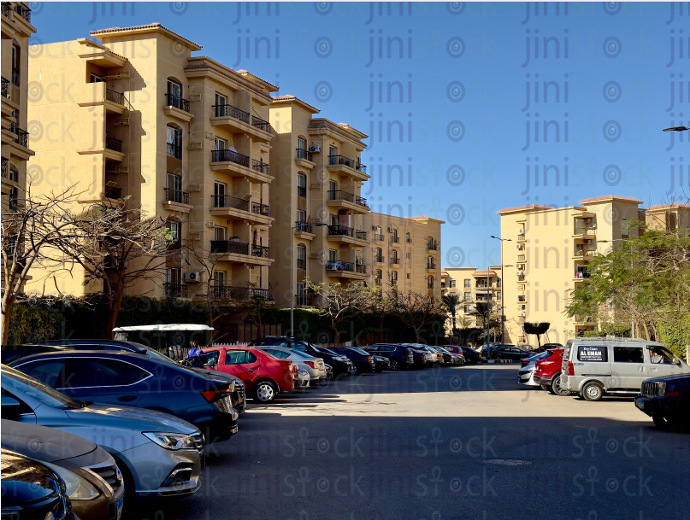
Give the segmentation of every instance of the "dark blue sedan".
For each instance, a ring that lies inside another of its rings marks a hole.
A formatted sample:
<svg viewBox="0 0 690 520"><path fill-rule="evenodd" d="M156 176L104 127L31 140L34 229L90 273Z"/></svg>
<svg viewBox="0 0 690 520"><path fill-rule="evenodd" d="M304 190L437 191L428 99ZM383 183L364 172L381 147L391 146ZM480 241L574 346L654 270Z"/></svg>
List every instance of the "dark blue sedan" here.
<svg viewBox="0 0 690 520"><path fill-rule="evenodd" d="M96 403L133 406L166 412L192 423L206 436L207 443L227 439L238 431L237 420L238 414L231 401L233 384L224 379L198 372L144 355L120 351L62 351L23 357L10 365L76 400Z"/></svg>

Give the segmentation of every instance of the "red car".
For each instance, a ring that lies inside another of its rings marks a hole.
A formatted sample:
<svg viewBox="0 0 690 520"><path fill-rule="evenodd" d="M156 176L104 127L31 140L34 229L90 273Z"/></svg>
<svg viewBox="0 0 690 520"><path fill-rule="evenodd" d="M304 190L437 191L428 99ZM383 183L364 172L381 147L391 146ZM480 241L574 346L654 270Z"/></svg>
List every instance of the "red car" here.
<svg viewBox="0 0 690 520"><path fill-rule="evenodd" d="M564 350L563 348L552 349L547 351L548 355L535 363L534 381L544 389L554 394L561 395L567 395L571 394L568 390L561 388L560 382L561 380L561 368Z"/></svg>
<svg viewBox="0 0 690 520"><path fill-rule="evenodd" d="M293 365L292 361L284 359L278 359L261 350L249 347L231 346L204 349L207 359L205 366L240 378L245 385L250 396L259 402L266 403L273 401L279 392L291 392L294 388L297 365Z"/></svg>

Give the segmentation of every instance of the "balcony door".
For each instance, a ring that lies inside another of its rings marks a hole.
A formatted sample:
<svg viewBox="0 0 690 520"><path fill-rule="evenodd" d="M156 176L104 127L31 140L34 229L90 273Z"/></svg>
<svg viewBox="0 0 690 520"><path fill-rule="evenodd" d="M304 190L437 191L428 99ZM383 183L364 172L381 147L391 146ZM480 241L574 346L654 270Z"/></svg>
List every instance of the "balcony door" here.
<svg viewBox="0 0 690 520"><path fill-rule="evenodd" d="M226 184L219 182L214 182L214 207L220 208L225 206Z"/></svg>
<svg viewBox="0 0 690 520"><path fill-rule="evenodd" d="M167 82L167 89L170 99L171 104L173 101L178 100L182 97L182 85L178 82L169 79Z"/></svg>
<svg viewBox="0 0 690 520"><path fill-rule="evenodd" d="M217 241L225 241L226 239L226 229L223 227L218 226L214 228L214 240Z"/></svg>
<svg viewBox="0 0 690 520"><path fill-rule="evenodd" d="M217 137L215 137L215 150L225 150L227 147L227 141L224 139Z"/></svg>
<svg viewBox="0 0 690 520"><path fill-rule="evenodd" d="M181 154L182 147L182 129L174 127L169 125L167 128L167 133L166 137L167 143L167 155L175 158L182 159L182 152Z"/></svg>
<svg viewBox="0 0 690 520"><path fill-rule="evenodd" d="M182 280L181 273L181 268L166 268L165 283L169 286L179 286Z"/></svg>
<svg viewBox="0 0 690 520"><path fill-rule="evenodd" d="M297 146L298 150L302 150L302 151L306 150L306 146L307 144L306 139L300 138L298 138L297 142Z"/></svg>
<svg viewBox="0 0 690 520"><path fill-rule="evenodd" d="M182 179L181 175L169 173L167 175L167 186L168 196L167 198L169 201L181 203L182 201Z"/></svg>

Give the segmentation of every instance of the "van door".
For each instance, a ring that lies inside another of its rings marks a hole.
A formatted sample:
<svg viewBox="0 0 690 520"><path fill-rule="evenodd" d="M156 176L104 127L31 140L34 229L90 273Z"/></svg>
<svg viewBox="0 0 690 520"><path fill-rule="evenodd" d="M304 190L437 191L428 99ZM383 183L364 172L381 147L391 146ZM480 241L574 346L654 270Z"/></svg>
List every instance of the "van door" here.
<svg viewBox="0 0 690 520"><path fill-rule="evenodd" d="M638 346L629 344L614 344L612 347L613 352L611 381L608 384L608 390L628 390L639 391L643 380L647 377L644 352L642 346Z"/></svg>
<svg viewBox="0 0 690 520"><path fill-rule="evenodd" d="M687 367L674 354L664 347L657 345L648 345L645 349L646 377L654 377L667 376L687 373Z"/></svg>

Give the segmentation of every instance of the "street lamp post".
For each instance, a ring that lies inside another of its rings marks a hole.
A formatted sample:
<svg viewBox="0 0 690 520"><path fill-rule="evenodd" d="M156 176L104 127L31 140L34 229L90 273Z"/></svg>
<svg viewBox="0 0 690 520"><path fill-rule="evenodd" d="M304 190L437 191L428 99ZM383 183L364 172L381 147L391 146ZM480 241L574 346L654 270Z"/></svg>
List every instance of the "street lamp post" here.
<svg viewBox="0 0 690 520"><path fill-rule="evenodd" d="M291 249L291 259L290 282L290 336L294 338L294 305L296 296L294 291L294 287L295 273L292 271L295 270L295 265L294 252L295 248L293 243L293 247ZM299 221L295 227L291 227L290 231L292 231L302 227L305 223ZM327 226L329 224L321 223L314 223L316 224L311 224L312 226L319 227Z"/></svg>
<svg viewBox="0 0 690 520"><path fill-rule="evenodd" d="M504 303L505 289L501 283L501 329L502 333L501 338L501 343L505 345L505 326ZM499 240L501 243L501 281L505 277L503 272L504 268L503 251L503 242L508 242L513 240L509 239L505 239L495 236L491 236L491 238Z"/></svg>

